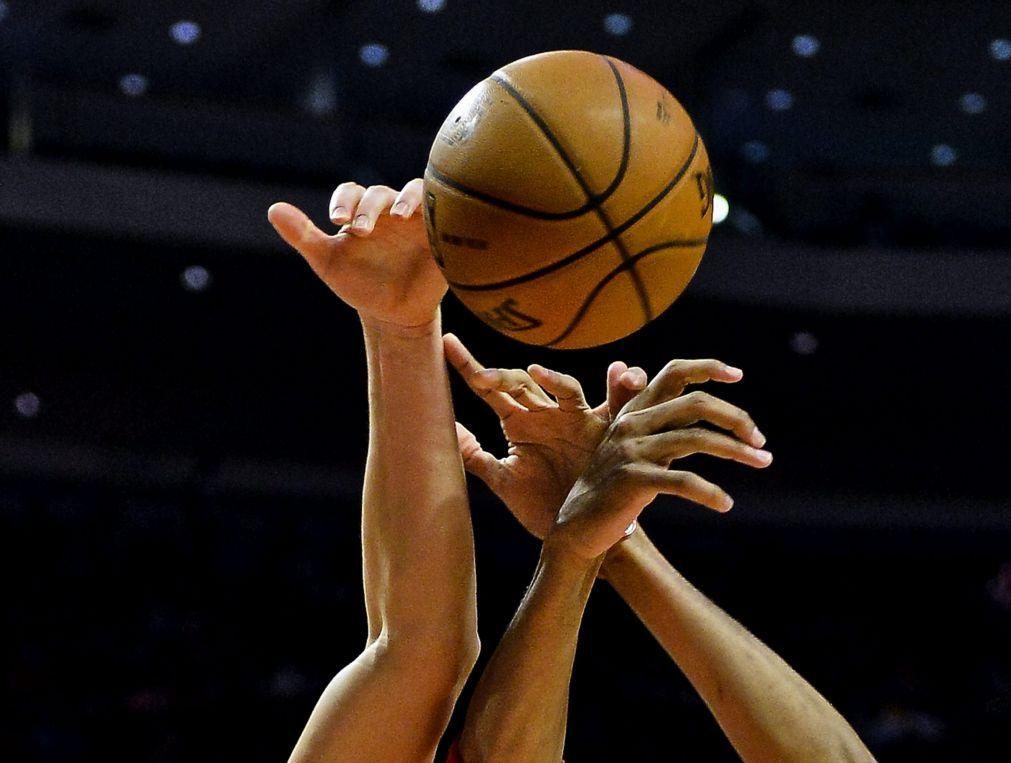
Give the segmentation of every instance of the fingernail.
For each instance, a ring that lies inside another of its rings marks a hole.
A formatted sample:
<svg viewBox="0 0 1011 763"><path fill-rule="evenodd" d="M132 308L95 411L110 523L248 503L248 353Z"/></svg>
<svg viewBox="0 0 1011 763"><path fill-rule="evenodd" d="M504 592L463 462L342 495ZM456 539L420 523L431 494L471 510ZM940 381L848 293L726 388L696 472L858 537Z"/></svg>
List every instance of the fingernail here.
<svg viewBox="0 0 1011 763"><path fill-rule="evenodd" d="M353 228L361 230L366 230L370 227L369 223L369 219L367 215L361 214L354 219Z"/></svg>
<svg viewBox="0 0 1011 763"><path fill-rule="evenodd" d="M734 503L734 499L729 495L725 495L722 502L720 507L722 511L729 511L733 507Z"/></svg>
<svg viewBox="0 0 1011 763"><path fill-rule="evenodd" d="M764 450L753 449L752 455L760 462L764 464L768 464L772 462L773 457L771 452Z"/></svg>
<svg viewBox="0 0 1011 763"><path fill-rule="evenodd" d="M399 201L392 206L391 214L399 216L406 216L407 209L407 205L404 201Z"/></svg>
<svg viewBox="0 0 1011 763"><path fill-rule="evenodd" d="M337 206L339 207L335 207L331 215L331 219L336 222L341 222L346 221L348 217L348 213L346 208L342 206Z"/></svg>
<svg viewBox="0 0 1011 763"><path fill-rule="evenodd" d="M761 431L756 427L753 430L751 438L752 442L756 447L760 448L764 446L767 441L767 439Z"/></svg>
<svg viewBox="0 0 1011 763"><path fill-rule="evenodd" d="M724 364L724 369L727 374L735 377L740 379L743 375L743 370L739 368Z"/></svg>

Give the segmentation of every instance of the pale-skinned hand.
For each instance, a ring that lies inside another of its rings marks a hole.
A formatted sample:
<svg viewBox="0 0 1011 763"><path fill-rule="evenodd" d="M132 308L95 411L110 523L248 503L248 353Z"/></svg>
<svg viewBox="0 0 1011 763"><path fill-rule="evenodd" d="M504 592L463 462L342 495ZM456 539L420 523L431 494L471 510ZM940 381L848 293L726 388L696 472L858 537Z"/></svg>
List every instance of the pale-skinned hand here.
<svg viewBox="0 0 1011 763"><path fill-rule="evenodd" d="M330 220L341 228L335 235L326 235L298 208L283 202L272 205L268 211L268 218L280 236L303 256L313 270L339 298L358 311L363 320L409 328L425 326L433 321L448 286L430 253L425 226L419 209L422 199L422 179L414 179L399 192L386 186L364 187L352 182L341 183L332 194L329 212Z"/></svg>

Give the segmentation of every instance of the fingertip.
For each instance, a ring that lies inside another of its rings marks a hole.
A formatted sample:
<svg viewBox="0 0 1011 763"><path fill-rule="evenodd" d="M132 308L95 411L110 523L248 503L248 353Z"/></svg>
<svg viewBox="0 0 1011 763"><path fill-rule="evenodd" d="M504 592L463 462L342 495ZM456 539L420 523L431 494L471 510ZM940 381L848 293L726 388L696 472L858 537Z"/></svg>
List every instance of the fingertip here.
<svg viewBox="0 0 1011 763"><path fill-rule="evenodd" d="M724 364L721 369L723 374L722 380L732 382L740 381L743 377L743 370L739 368Z"/></svg>

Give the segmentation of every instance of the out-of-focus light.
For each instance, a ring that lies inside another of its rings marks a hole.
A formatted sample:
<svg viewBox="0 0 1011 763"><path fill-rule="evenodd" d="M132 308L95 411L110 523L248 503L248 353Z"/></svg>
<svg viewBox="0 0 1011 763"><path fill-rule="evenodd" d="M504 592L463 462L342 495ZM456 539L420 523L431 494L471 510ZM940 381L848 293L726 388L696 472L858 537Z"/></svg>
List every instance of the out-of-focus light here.
<svg viewBox="0 0 1011 763"><path fill-rule="evenodd" d="M986 110L987 104L985 97L979 93L973 92L969 92L962 95L959 100L960 107L966 114L979 114Z"/></svg>
<svg viewBox="0 0 1011 763"><path fill-rule="evenodd" d="M811 333L806 331L802 331L793 334L790 340L790 346L793 351L800 355L812 355L818 350L819 342L817 338Z"/></svg>
<svg viewBox="0 0 1011 763"><path fill-rule="evenodd" d="M957 153L954 148L947 144L937 144L932 147L930 153L930 158L932 163L938 166L946 167L951 165L957 160Z"/></svg>
<svg viewBox="0 0 1011 763"><path fill-rule="evenodd" d="M741 148L741 154L749 163L760 163L765 161L769 157L770 153L769 147L764 142L756 140L752 140L743 144Z"/></svg>
<svg viewBox="0 0 1011 763"><path fill-rule="evenodd" d="M362 63L370 67L379 67L385 64L389 57L389 50L387 46L380 43L370 43L361 46L359 50L359 57Z"/></svg>
<svg viewBox="0 0 1011 763"><path fill-rule="evenodd" d="M741 233L748 236L759 236L763 234L764 230L762 223L754 214L744 209L739 206L735 206L733 213L729 215L728 220L731 226Z"/></svg>
<svg viewBox="0 0 1011 763"><path fill-rule="evenodd" d="M29 419L34 418L40 413L41 407L41 401L36 393L28 391L17 395L14 400L14 407L17 414L23 418Z"/></svg>
<svg viewBox="0 0 1011 763"><path fill-rule="evenodd" d="M728 216L730 208L728 200L722 194L715 194L713 198L713 224L721 224Z"/></svg>
<svg viewBox="0 0 1011 763"><path fill-rule="evenodd" d="M148 78L142 74L136 73L125 74L120 80L119 83L120 90L126 95L133 97L141 96L147 92L149 84Z"/></svg>
<svg viewBox="0 0 1011 763"><path fill-rule="evenodd" d="M785 111L792 108L794 100L792 93L790 91L780 88L770 90L766 94L765 102L768 108L774 111Z"/></svg>
<svg viewBox="0 0 1011 763"><path fill-rule="evenodd" d="M808 58L815 56L818 52L820 48L820 42L816 37L806 34L794 36L791 46L794 53L798 56Z"/></svg>
<svg viewBox="0 0 1011 763"><path fill-rule="evenodd" d="M441 11L445 6L445 0L418 0L417 5L420 10L427 13L435 13Z"/></svg>
<svg viewBox="0 0 1011 763"><path fill-rule="evenodd" d="M633 24L631 17L623 13L611 13L604 17L603 24L605 31L609 34L615 36L625 36L631 31Z"/></svg>
<svg viewBox="0 0 1011 763"><path fill-rule="evenodd" d="M176 43L186 46L194 44L200 39L202 32L201 26L196 22L189 20L181 20L172 24L170 28L170 36Z"/></svg>
<svg viewBox="0 0 1011 763"><path fill-rule="evenodd" d="M0 0L0 21L4 20L8 14L9 9L7 4L4 0Z"/></svg>
<svg viewBox="0 0 1011 763"><path fill-rule="evenodd" d="M303 101L306 110L318 117L323 117L331 115L335 112L337 104L337 86L334 76L328 73L321 73L314 77Z"/></svg>
<svg viewBox="0 0 1011 763"><path fill-rule="evenodd" d="M198 265L186 267L180 277L182 287L189 291L196 292L204 291L210 286L212 278L210 273L205 267Z"/></svg>
<svg viewBox="0 0 1011 763"><path fill-rule="evenodd" d="M999 38L991 41L989 48L991 56L998 61L1006 61L1011 60L1011 40Z"/></svg>

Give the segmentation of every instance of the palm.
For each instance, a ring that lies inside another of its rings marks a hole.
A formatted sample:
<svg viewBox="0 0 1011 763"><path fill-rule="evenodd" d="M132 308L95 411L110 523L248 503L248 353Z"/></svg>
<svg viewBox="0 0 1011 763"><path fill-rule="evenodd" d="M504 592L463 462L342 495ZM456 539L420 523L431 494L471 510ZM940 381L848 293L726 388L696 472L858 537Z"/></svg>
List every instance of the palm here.
<svg viewBox="0 0 1011 763"><path fill-rule="evenodd" d="M344 232L328 238L325 248L314 258L318 264L311 263L319 276L337 296L364 315L380 320L405 325L417 325L427 321L445 293L447 284L430 253L424 224L420 217L401 222L384 215L377 222L374 232L364 239Z"/></svg>
<svg viewBox="0 0 1011 763"><path fill-rule="evenodd" d="M566 411L556 407L517 411L500 423L507 441L507 456L497 460L498 466L489 470L489 486L527 530L539 538L543 538L571 487L585 467L607 428L606 411L585 409ZM468 433L460 440L465 460L470 462L482 449L476 438Z"/></svg>
<svg viewBox="0 0 1011 763"><path fill-rule="evenodd" d="M283 239L301 253L313 270L330 289L365 318L405 326L416 326L430 323L448 287L430 252L425 226L420 213L415 214L421 198L421 180L409 182L400 194L382 185L365 189L354 184L342 184L335 193L335 200L343 193L351 211L350 218L369 218L368 227L360 228L344 225L336 235L328 235L319 230L303 212L290 204L280 203L273 205L268 213L269 219ZM390 208L396 199L406 211L398 216L391 214Z"/></svg>

